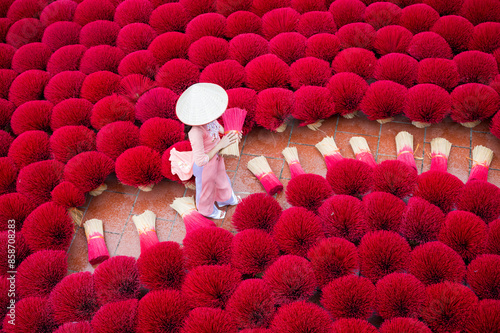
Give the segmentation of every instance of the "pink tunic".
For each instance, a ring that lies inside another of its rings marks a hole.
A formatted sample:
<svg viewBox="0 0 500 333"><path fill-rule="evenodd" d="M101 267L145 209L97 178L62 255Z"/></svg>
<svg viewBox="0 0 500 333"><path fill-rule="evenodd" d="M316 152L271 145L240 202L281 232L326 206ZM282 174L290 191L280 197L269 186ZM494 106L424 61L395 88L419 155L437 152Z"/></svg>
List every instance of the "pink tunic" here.
<svg viewBox="0 0 500 333"><path fill-rule="evenodd" d="M198 211L203 215L208 216L214 214L217 210L214 202L223 203L232 198L233 193L230 181L225 169L224 159L217 154L209 161L207 153L211 151L220 140L219 136L212 137L205 126L193 126L188 135L191 143L193 154L193 173L196 178L196 203Z"/></svg>

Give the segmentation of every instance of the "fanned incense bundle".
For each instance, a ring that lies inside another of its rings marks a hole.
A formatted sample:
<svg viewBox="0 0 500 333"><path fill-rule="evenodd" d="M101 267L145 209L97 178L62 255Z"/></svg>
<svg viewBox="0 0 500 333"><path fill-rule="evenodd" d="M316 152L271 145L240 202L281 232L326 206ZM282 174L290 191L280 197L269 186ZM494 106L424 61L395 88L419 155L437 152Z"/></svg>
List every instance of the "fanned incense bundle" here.
<svg viewBox="0 0 500 333"><path fill-rule="evenodd" d="M87 220L84 224L84 227L88 245L88 251L89 263L92 265L96 265L101 263L109 258L109 253L105 243L104 237L103 226L102 220L96 219Z"/></svg>
<svg viewBox="0 0 500 333"><path fill-rule="evenodd" d="M352 137L349 141L357 160L363 161L364 162L373 167L377 165L366 140L364 137Z"/></svg>
<svg viewBox="0 0 500 333"><path fill-rule="evenodd" d="M409 133L405 131L401 131L395 137L397 149L397 160L398 160L412 167L417 170L416 162L414 157L413 144L413 136Z"/></svg>
<svg viewBox="0 0 500 333"><path fill-rule="evenodd" d="M182 218L185 225L186 235L197 229L205 227L216 227L215 223L199 213L196 208L194 197L183 197L175 198L170 207L174 209Z"/></svg>
<svg viewBox="0 0 500 333"><path fill-rule="evenodd" d="M222 115L222 120L223 118L225 132L226 134L232 131L236 131L241 134L247 111L239 108L230 108L225 111ZM220 153L222 155L239 157L239 145L238 141L221 150Z"/></svg>
<svg viewBox="0 0 500 333"><path fill-rule="evenodd" d="M271 169L265 157L263 155L258 157L254 158L248 162L247 167L259 180L268 194L273 195L282 191L283 190L283 186Z"/></svg>
<svg viewBox="0 0 500 333"><path fill-rule="evenodd" d="M327 168L328 169L337 162L343 159L342 154L341 156L340 151L332 137L325 137L324 139L315 145L315 146L320 152L324 157Z"/></svg>
<svg viewBox="0 0 500 333"><path fill-rule="evenodd" d="M487 181L489 168L491 164L493 157L493 151L490 149L480 145L473 148L472 155L472 162L473 162L471 170L468 181L477 180L483 181Z"/></svg>
<svg viewBox="0 0 500 333"><path fill-rule="evenodd" d="M155 213L147 209L143 214L131 216L139 234L140 241L141 253L142 253L159 242L156 232L155 227L156 216Z"/></svg>
<svg viewBox="0 0 500 333"><path fill-rule="evenodd" d="M447 140L443 138L434 138L431 142L431 165L430 170L440 171L445 172L447 171L448 162L448 158L450 154L452 144Z"/></svg>
<svg viewBox="0 0 500 333"><path fill-rule="evenodd" d="M286 147L282 152L283 156L284 156L287 163L288 163L291 175L291 178L295 178L294 177L305 173L300 163L299 157L298 156L298 152L296 147Z"/></svg>

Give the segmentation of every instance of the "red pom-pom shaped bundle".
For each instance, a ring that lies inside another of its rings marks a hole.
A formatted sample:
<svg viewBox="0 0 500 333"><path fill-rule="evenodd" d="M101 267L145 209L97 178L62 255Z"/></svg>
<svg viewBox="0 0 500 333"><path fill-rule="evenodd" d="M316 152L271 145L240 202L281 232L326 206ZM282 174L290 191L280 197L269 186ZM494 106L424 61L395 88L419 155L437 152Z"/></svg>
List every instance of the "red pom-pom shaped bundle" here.
<svg viewBox="0 0 500 333"><path fill-rule="evenodd" d="M96 149L96 136L94 132L85 126L65 126L56 130L50 138L50 150L54 158L55 159L63 163L67 163L70 159L79 154L86 151L92 151Z"/></svg>
<svg viewBox="0 0 500 333"><path fill-rule="evenodd" d="M253 13L248 11L237 11L227 16L225 28L224 32L226 37L232 39L239 35L248 33L260 35L262 34L262 21L260 17Z"/></svg>
<svg viewBox="0 0 500 333"><path fill-rule="evenodd" d="M453 59L456 63L461 83L476 83L489 84L498 73L498 66L494 56L493 55L478 51L465 51L455 56Z"/></svg>
<svg viewBox="0 0 500 333"><path fill-rule="evenodd" d="M158 87L159 88L154 88L143 94L138 100L135 109L135 118L143 123L152 118L158 117L163 118L177 119L175 112L175 105L179 96L168 88ZM134 122L134 119L130 120Z"/></svg>
<svg viewBox="0 0 500 333"><path fill-rule="evenodd" d="M80 2L75 10L73 21L83 26L84 26L88 23L99 20L104 20L113 21L115 11L115 7L110 1L106 0L103 1L99 0L85 0Z"/></svg>
<svg viewBox="0 0 500 333"><path fill-rule="evenodd" d="M0 265L0 272L3 276L7 277L10 271L14 270L32 253L28 246L24 237L21 232L16 232L15 237L8 231L2 231L0 234L0 259L2 259L2 263ZM15 242L15 248L13 253L12 248L13 242ZM12 255L16 256L14 260L12 260ZM6 292L3 297L7 296ZM9 285L10 288L10 282Z"/></svg>
<svg viewBox="0 0 500 333"><path fill-rule="evenodd" d="M469 212L461 211L453 211L448 213L443 226L439 234L439 240L453 249L467 262L471 261L479 255L484 253L487 234L487 224L475 215Z"/></svg>
<svg viewBox="0 0 500 333"><path fill-rule="evenodd" d="M149 0L125 0L118 5L114 14L114 22L118 23L122 28L128 24L137 23L148 23L151 14L153 10L153 6Z"/></svg>
<svg viewBox="0 0 500 333"><path fill-rule="evenodd" d="M131 53L125 56L120 63L118 67L118 73L124 77L130 75L138 74L142 75L147 78L154 80L156 74L158 69L158 63L152 52L148 50L140 50ZM123 84L123 78L122 81Z"/></svg>
<svg viewBox="0 0 500 333"><path fill-rule="evenodd" d="M493 221L488 224L488 235L486 245L486 249L485 253L491 254L495 254L500 255L500 244L498 240L500 239L500 219Z"/></svg>
<svg viewBox="0 0 500 333"><path fill-rule="evenodd" d="M500 113L497 113L492 119L490 126L490 130L492 134L498 138L500 138Z"/></svg>
<svg viewBox="0 0 500 333"><path fill-rule="evenodd" d="M496 22L486 22L480 24L475 27L469 45L469 50L476 50L481 51L487 53L491 53L500 47L500 23Z"/></svg>
<svg viewBox="0 0 500 333"><path fill-rule="evenodd" d="M43 94L45 87L48 83L50 79L50 74L46 72L39 70L29 70L20 74L15 78L10 87L8 99L17 106L17 107L26 102L35 100L39 100L43 99Z"/></svg>
<svg viewBox="0 0 500 333"><path fill-rule="evenodd" d="M283 305L295 302L309 299L315 292L317 285L312 265L304 258L292 255L283 255L265 271L263 278L264 282L268 285L276 300L276 304Z"/></svg>
<svg viewBox="0 0 500 333"><path fill-rule="evenodd" d="M467 282L475 293L480 299L491 299L500 300L500 290L498 280L500 277L500 255L486 254L478 257L469 264L467 268Z"/></svg>
<svg viewBox="0 0 500 333"><path fill-rule="evenodd" d="M0 196L0 231L8 231L8 220L14 219L16 221L15 228L16 231L20 231L26 217L33 211L35 207L28 197L19 193L8 193Z"/></svg>
<svg viewBox="0 0 500 333"><path fill-rule="evenodd" d="M172 173L170 157L170 153L173 148L180 152L187 151L192 151L191 145L189 140L185 140L176 143L169 148L163 153L162 158L162 173L165 178L175 181L179 183L183 183L177 175L173 175Z"/></svg>
<svg viewBox="0 0 500 333"><path fill-rule="evenodd" d="M373 311L375 304L375 294L376 290L374 285L367 278L354 275L347 275L334 280L328 284L322 289L323 293L321 303L334 319L347 318L368 319Z"/></svg>
<svg viewBox="0 0 500 333"><path fill-rule="evenodd" d="M267 12L262 17L262 28L263 36L269 40L270 40L281 33L290 32L295 32L300 18L300 14L292 8L278 8Z"/></svg>
<svg viewBox="0 0 500 333"><path fill-rule="evenodd" d="M57 185L51 193L52 201L58 204L67 208L77 207L85 205L85 194L81 191L74 185L70 182L64 181Z"/></svg>
<svg viewBox="0 0 500 333"><path fill-rule="evenodd" d="M107 96L98 101L94 106L92 111L91 120L92 127L99 130L106 125L116 121L135 121L135 114L134 105L124 97L119 95L110 95L112 96Z"/></svg>
<svg viewBox="0 0 500 333"><path fill-rule="evenodd" d="M187 12L193 17L206 13L213 12L217 11L216 10L216 1L212 0L179 0L180 4L186 8Z"/></svg>
<svg viewBox="0 0 500 333"><path fill-rule="evenodd" d="M417 82L420 84L428 83L437 85L448 91L450 91L457 86L460 80L456 63L451 60L439 58L427 58L420 61L418 68Z"/></svg>
<svg viewBox="0 0 500 333"><path fill-rule="evenodd" d="M26 131L17 137L12 143L9 148L8 157L12 159L18 169L21 169L25 166L38 161L46 160L50 158L49 143L49 137L47 133L42 131Z"/></svg>
<svg viewBox="0 0 500 333"><path fill-rule="evenodd" d="M366 6L364 3L358 0L338 0L334 1L330 4L329 11L333 16L334 20L338 27L341 27L348 24L358 22L362 22L365 14Z"/></svg>
<svg viewBox="0 0 500 333"><path fill-rule="evenodd" d="M182 330L182 332L189 333L195 333L207 330L217 332L221 332L234 333L238 332L237 326L230 314L225 310L206 307L198 307L189 312L189 314L184 323Z"/></svg>
<svg viewBox="0 0 500 333"><path fill-rule="evenodd" d="M116 40L116 46L122 50L126 54L142 50L147 50L149 46L152 42L157 36L155 30L148 25L143 23L132 23L122 28L119 33Z"/></svg>
<svg viewBox="0 0 500 333"><path fill-rule="evenodd" d="M262 230L256 229L247 229L235 235L231 245L231 265L237 269L242 275L255 275L264 272L279 256L279 250L277 245L274 240L269 234Z"/></svg>
<svg viewBox="0 0 500 333"><path fill-rule="evenodd" d="M314 174L303 174L292 178L292 179L288 184L286 191L287 202L293 206L302 207L312 212L317 212L318 209L326 199L333 195L332 189L324 177Z"/></svg>
<svg viewBox="0 0 500 333"><path fill-rule="evenodd" d="M126 326L138 331L143 332L154 331L160 329L165 331L180 332L186 317L187 317L190 310L185 298L180 292L173 290L160 290L147 293L139 302L137 310L137 326L130 324Z"/></svg>
<svg viewBox="0 0 500 333"><path fill-rule="evenodd" d="M160 35L153 40L149 45L148 50L152 52L155 57L160 65L162 65L169 61L173 59L187 59L188 55L188 50L191 43L190 38L186 35L182 33L178 32L167 32L161 35Z"/></svg>
<svg viewBox="0 0 500 333"><path fill-rule="evenodd" d="M373 168L364 162L352 159L343 159L335 164L327 170L326 179L330 184L334 193L354 196L359 198L370 191L373 186Z"/></svg>
<svg viewBox="0 0 500 333"><path fill-rule="evenodd" d="M219 62L210 64L201 73L199 82L205 82L214 83L222 87L227 90L240 87L244 84L245 78L245 69L240 63L235 60L226 60Z"/></svg>
<svg viewBox="0 0 500 333"><path fill-rule="evenodd" d="M161 171L161 156L159 152L146 146L138 146L127 150L116 159L115 171L118 178L123 184L136 187L144 191L151 191L154 185L160 182L163 178Z"/></svg>
<svg viewBox="0 0 500 333"><path fill-rule="evenodd" d="M432 333L432 331L422 322L416 319L412 318L404 318L398 317L400 318L395 318L385 321L380 328L378 332L385 333L396 333L400 332L415 333Z"/></svg>
<svg viewBox="0 0 500 333"><path fill-rule="evenodd" d="M322 33L334 34L337 30L336 24L331 13L324 11L311 11L306 13L302 14L299 20L297 28L297 32L308 38L314 35Z"/></svg>
<svg viewBox="0 0 500 333"><path fill-rule="evenodd" d="M51 50L46 44L40 43L33 43L22 46L17 50L12 59L12 69L19 73L29 70L37 69L40 70L45 70L48 61L52 54Z"/></svg>
<svg viewBox="0 0 500 333"><path fill-rule="evenodd" d="M301 120L300 126L313 124L315 126L324 120L330 118L335 112L335 106L334 99L327 88L315 86L302 86L294 93L295 99L294 108L292 114L295 119Z"/></svg>
<svg viewBox="0 0 500 333"><path fill-rule="evenodd" d="M469 20L472 24L477 25L484 22L500 22L500 11L497 7L495 2L491 0L465 0L460 11L460 15L464 17Z"/></svg>
<svg viewBox="0 0 500 333"><path fill-rule="evenodd" d="M365 208L365 218L367 231L385 230L399 232L402 223L403 215L405 211L406 205L403 200L389 193L383 192L373 192L363 197L363 201Z"/></svg>
<svg viewBox="0 0 500 333"><path fill-rule="evenodd" d="M435 23L439 18L440 16L438 12L430 6L425 4L414 4L407 7L403 8L400 19L399 24L404 27L411 31L414 35L425 31L429 31Z"/></svg>
<svg viewBox="0 0 500 333"><path fill-rule="evenodd" d="M457 54L464 51L467 51L468 49L469 42L472 37L474 26L465 18L460 16L452 15L444 16L438 19L431 29L431 31L436 33L445 39L451 48L454 54Z"/></svg>
<svg viewBox="0 0 500 333"><path fill-rule="evenodd" d="M168 32L184 32L185 29L190 19L190 16L184 7L179 3L163 3L155 9L151 14L149 21L149 25L155 29L158 34L162 34Z"/></svg>
<svg viewBox="0 0 500 333"><path fill-rule="evenodd" d="M407 49L408 54L418 60L429 58L441 58L452 59L453 55L451 48L448 44L445 39L436 33L428 31L416 34L412 39Z"/></svg>
<svg viewBox="0 0 500 333"><path fill-rule="evenodd" d="M229 43L224 39L216 37L210 36L205 36L192 43L188 51L188 59L194 64L200 67L200 68L204 68L210 64L228 59Z"/></svg>
<svg viewBox="0 0 500 333"><path fill-rule="evenodd" d="M188 233L183 241L185 261L187 269L191 269L199 266L208 265L229 265L231 258L231 246L234 236L228 231L222 228L210 227L204 227L192 231Z"/></svg>
<svg viewBox="0 0 500 333"><path fill-rule="evenodd" d="M245 66L252 60L265 54L269 53L269 45L268 41L261 36L253 33L247 33L233 37L229 43L229 51L228 49L230 59L238 61L241 65Z"/></svg>
<svg viewBox="0 0 500 333"><path fill-rule="evenodd" d="M413 193L416 187L417 179L418 176L416 170L404 163L398 160L386 160L376 166L373 171L374 190L377 191L386 192L402 199Z"/></svg>
<svg viewBox="0 0 500 333"><path fill-rule="evenodd" d="M88 74L94 73L100 71L109 71L115 73L117 73L120 62L124 58L125 54L122 50L117 47L106 45L99 45L90 48L85 52L81 59L80 64L80 69L83 73Z"/></svg>
<svg viewBox="0 0 500 333"><path fill-rule="evenodd" d="M5 317L3 325L4 332L13 333L18 331L31 332L44 332L51 331L53 332L57 329L58 325L53 318L52 311L47 303L47 299L40 297L26 297L16 303L16 318L14 326L8 316Z"/></svg>
<svg viewBox="0 0 500 333"><path fill-rule="evenodd" d="M17 270L16 281L16 291L21 298L30 297L44 297L48 296L54 287L66 276L68 268L65 251L47 250L42 250L32 254L23 261L19 266Z"/></svg>
<svg viewBox="0 0 500 333"><path fill-rule="evenodd" d="M358 257L358 253L355 245L345 239L336 237L330 237L322 240L308 251L307 257L311 262L315 275L319 285L323 286L335 279L342 277L342 276L354 274L359 268Z"/></svg>
<svg viewBox="0 0 500 333"><path fill-rule="evenodd" d="M82 27L76 23L72 22L55 22L46 28L43 34L41 41L45 44L53 51L55 51L65 46L78 44Z"/></svg>
<svg viewBox="0 0 500 333"><path fill-rule="evenodd" d="M37 19L33 18L24 18L17 21L11 25L9 29L5 38L7 43L18 49L19 48L24 45L41 41L43 35L44 27L41 22Z"/></svg>
<svg viewBox="0 0 500 333"><path fill-rule="evenodd" d="M362 48L356 48L352 47L344 50L339 53L335 58L332 63L332 68L335 73L347 72L351 72L356 74L360 76L365 79L372 77L377 61L377 60L373 52Z"/></svg>
<svg viewBox="0 0 500 333"><path fill-rule="evenodd" d="M377 333L377 329L366 320L358 319L350 318L352 319L342 319L335 321L333 326L332 333L355 332L373 333Z"/></svg>
<svg viewBox="0 0 500 333"><path fill-rule="evenodd" d="M417 319L420 314L421 308L426 297L424 284L411 274L401 273L392 273L379 280L376 285L376 307L377 311L384 319L388 319L396 317L408 317Z"/></svg>
<svg viewBox="0 0 500 333"><path fill-rule="evenodd" d="M81 88L86 77L86 75L81 72L77 71L65 71L59 73L52 77L45 88L44 93L45 99L46 99L55 105L66 99L75 98L79 98L80 94Z"/></svg>
<svg viewBox="0 0 500 333"><path fill-rule="evenodd" d="M461 283L465 277L466 271L464 262L460 256L452 249L443 243L439 242L430 242L422 245L418 246L412 251L409 268L409 272L425 284L428 285L439 283L446 281Z"/></svg>
<svg viewBox="0 0 500 333"><path fill-rule="evenodd" d="M14 140L14 139L8 132L1 130L0 131L0 157L7 157L10 146ZM1 105L1 100L0 103Z"/></svg>
<svg viewBox="0 0 500 333"><path fill-rule="evenodd" d="M163 65L159 70L156 76L156 81L159 86L170 89L172 91L176 94L180 94L190 86L195 83L198 83L200 75L199 68L194 64L188 60L184 59L172 59Z"/></svg>
<svg viewBox="0 0 500 333"><path fill-rule="evenodd" d="M64 168L64 179L71 182L81 190L84 192L92 192L102 186L107 177L114 169L114 161L103 153L92 151L81 153L69 160Z"/></svg>
<svg viewBox="0 0 500 333"><path fill-rule="evenodd" d="M427 287L426 293L427 295L421 315L424 322L431 328L433 332L451 332L460 330L467 325L477 308L478 304L478 298L471 289L459 283L443 282Z"/></svg>
<svg viewBox="0 0 500 333"><path fill-rule="evenodd" d="M278 8L289 7L291 6L291 0L254 0L252 4L251 11L260 16L261 16L268 12Z"/></svg>
<svg viewBox="0 0 500 333"><path fill-rule="evenodd" d="M114 73L107 71L100 71L91 74L86 77L82 85L80 94L81 98L88 100L92 103L96 103L105 97L111 95L117 91L120 85L121 77Z"/></svg>
<svg viewBox="0 0 500 333"><path fill-rule="evenodd" d="M403 218L403 222L400 231L405 238L409 241L419 244L437 240L438 234L444 222L445 216L442 211L438 207L419 197L412 197L408 202Z"/></svg>
<svg viewBox="0 0 500 333"><path fill-rule="evenodd" d="M487 223L489 223L496 219L500 216L500 189L496 186L490 183L482 181L467 182L457 200L457 209L470 212L483 219Z"/></svg>
<svg viewBox="0 0 500 333"><path fill-rule="evenodd" d="M402 272L408 269L411 248L405 239L397 233L390 231L381 230L366 234L362 239L359 247L360 265L360 269L361 275L365 276L374 282L391 273L396 272Z"/></svg>
<svg viewBox="0 0 500 333"><path fill-rule="evenodd" d="M216 2L216 6L217 12L227 17L236 12L247 11L251 10L251 9L253 2L252 0L241 0L237 1L225 0L217 0Z"/></svg>
<svg viewBox="0 0 500 333"><path fill-rule="evenodd" d="M145 93L156 86L155 82L147 77L140 74L131 74L122 78L120 85L117 93L129 99L132 103L136 103L139 98ZM142 52L141 50L137 52Z"/></svg>
<svg viewBox="0 0 500 333"><path fill-rule="evenodd" d="M279 333L292 332L302 332L311 331L319 333L326 333L331 332L333 324L328 312L317 305L304 301L300 301L285 305L279 309L272 321L270 326L273 332Z"/></svg>
<svg viewBox="0 0 500 333"><path fill-rule="evenodd" d="M262 279L248 279L241 282L228 301L226 309L238 326L242 328L256 329L268 326L275 312L275 303L270 289Z"/></svg>
<svg viewBox="0 0 500 333"><path fill-rule="evenodd" d="M391 53L381 57L377 63L375 68L374 77L378 80L389 80L401 84L408 88L412 87L416 81L418 68L418 61L405 54Z"/></svg>
<svg viewBox="0 0 500 333"><path fill-rule="evenodd" d="M182 292L185 299L191 308L202 307L223 308L240 283L241 277L239 272L229 266L211 265L209 266L202 266L196 267L187 274L185 281L182 286Z"/></svg>
<svg viewBox="0 0 500 333"><path fill-rule="evenodd" d="M62 0L50 3L43 9L40 15L40 21L45 25L43 26L48 26L53 23L61 21L72 21L77 6L76 2L69 0Z"/></svg>
<svg viewBox="0 0 500 333"><path fill-rule="evenodd" d="M363 78L354 73L339 73L332 76L332 77L327 85L331 95L333 97L335 105L335 112L348 117L357 113L360 104L363 98L365 93L369 86Z"/></svg>
<svg viewBox="0 0 500 333"><path fill-rule="evenodd" d="M372 50L373 46L373 42L375 38L376 34L375 30L371 25L367 23L351 23L343 26L337 31L336 35L339 39L341 43L341 47L344 49L353 47L358 48L363 48L368 50Z"/></svg>
<svg viewBox="0 0 500 333"><path fill-rule="evenodd" d="M7 100L8 98L10 86L17 76L19 74L9 68L11 67L9 64L8 68L10 69L0 69L0 77L1 81L0 86L0 98ZM5 106L3 106L3 108L8 108ZM2 111L5 112L7 111Z"/></svg>
<svg viewBox="0 0 500 333"><path fill-rule="evenodd" d="M161 154L172 145L183 140L185 136L184 129L184 125L178 121L173 119L167 119L156 117L155 118L151 118L144 122L140 129L140 144L156 150Z"/></svg>
<svg viewBox="0 0 500 333"><path fill-rule="evenodd" d="M373 41L373 46L377 53L383 56L390 53L406 53L406 50L412 39L413 35L409 30L401 26L397 25L391 25L382 28L377 31L374 42Z"/></svg>
<svg viewBox="0 0 500 333"><path fill-rule="evenodd" d="M11 65L12 59L16 51L16 48L8 44L0 44L0 68L5 69L10 69Z"/></svg>
<svg viewBox="0 0 500 333"><path fill-rule="evenodd" d="M98 266L94 272L94 280L98 301L101 306L107 303L136 298L138 297L140 285L139 280L139 275L135 258L123 256L116 256L107 260Z"/></svg>
<svg viewBox="0 0 500 333"><path fill-rule="evenodd" d="M242 231L248 229L261 229L267 232L271 232L271 231L281 215L283 209L275 198L264 193L254 193L246 197L237 205L232 217L231 222L237 231Z"/></svg>
<svg viewBox="0 0 500 333"><path fill-rule="evenodd" d="M275 55L271 54L267 54L258 57L250 61L245 67L246 75L246 86L257 91L261 91L270 88L277 87L286 88L289 82L289 66L282 60Z"/></svg>
<svg viewBox="0 0 500 333"><path fill-rule="evenodd" d="M285 32L279 34L273 38L269 42L269 47L270 53L274 54L284 61L286 63L290 65L299 59L305 56L306 41L307 39L302 35L296 32Z"/></svg>
<svg viewBox="0 0 500 333"><path fill-rule="evenodd" d="M0 188L0 194L15 192L16 190L16 179L18 175L18 171L19 171L14 162L11 158L7 157L2 157L0 160L0 173L1 177Z"/></svg>
<svg viewBox="0 0 500 333"><path fill-rule="evenodd" d="M130 332L132 332L136 329L137 321L137 313L138 299L131 299L129 300L108 303L102 306L95 314L91 322L92 327L96 333Z"/></svg>
<svg viewBox="0 0 500 333"><path fill-rule="evenodd" d="M337 36L333 34L327 33L322 33L311 36L306 42L306 57L314 57L331 63L336 56L340 50L340 42Z"/></svg>
<svg viewBox="0 0 500 333"><path fill-rule="evenodd" d="M186 35L191 38L191 41L194 42L205 36L211 36L215 37L224 38L225 36L225 31L226 19L223 15L215 13L206 13L195 17L187 24L186 29Z"/></svg>
<svg viewBox="0 0 500 333"><path fill-rule="evenodd" d="M451 174L438 171L432 171L432 170L419 175L417 189L414 196L420 197L437 206L445 213L449 212L454 207L458 197L464 185L461 180Z"/></svg>
<svg viewBox="0 0 500 333"><path fill-rule="evenodd" d="M74 71L78 71L80 66L80 61L87 49L84 45L68 45L62 47L53 53L47 64L47 70L52 76L63 71L73 70Z"/></svg>
<svg viewBox="0 0 500 333"><path fill-rule="evenodd" d="M55 333L92 333L92 327L90 323L86 321L81 321L83 322L68 322L59 327L58 329L53 332Z"/></svg>
<svg viewBox="0 0 500 333"><path fill-rule="evenodd" d="M17 108L12 115L10 126L15 135L19 135L27 131L38 130L49 132L50 128L50 121L53 104L47 101L33 100L25 103Z"/></svg>
<svg viewBox="0 0 500 333"><path fill-rule="evenodd" d="M313 57L306 57L297 60L290 66L290 83L293 89L298 89L303 86L316 86L325 87L332 75L329 63L327 61Z"/></svg>
<svg viewBox="0 0 500 333"><path fill-rule="evenodd" d="M467 332L476 333L492 331L492 332L500 326L500 300L495 300L487 299L479 302L477 310L475 311L472 319L467 327Z"/></svg>
<svg viewBox="0 0 500 333"><path fill-rule="evenodd" d="M283 211L273 230L273 236L281 250L288 254L300 256L306 256L308 250L323 238L324 236L323 230L320 219L312 212L302 207L292 207Z"/></svg>
<svg viewBox="0 0 500 333"><path fill-rule="evenodd" d="M417 84L408 90L407 97L405 102L404 111L405 115L418 127L426 127L433 123L438 123L442 121L450 111L452 102L451 98L448 92L443 88L433 84Z"/></svg>
<svg viewBox="0 0 500 333"><path fill-rule="evenodd" d="M378 120L382 121L393 118L396 115L403 113L404 106L407 90L405 86L395 82L387 80L383 80L372 83L367 90L360 106L361 110L366 114L369 120Z"/></svg>
<svg viewBox="0 0 500 333"><path fill-rule="evenodd" d="M65 126L77 126L81 125L83 126L90 127L90 119L93 106L90 102L84 99L78 99L72 98L59 102L52 110L50 126L53 131Z"/></svg>
<svg viewBox="0 0 500 333"><path fill-rule="evenodd" d="M150 290L170 289L180 289L186 273L184 265L184 254L178 243L172 242L161 242L151 247L141 254L137 261L137 265L139 274L140 281Z"/></svg>
<svg viewBox="0 0 500 333"><path fill-rule="evenodd" d="M257 104L255 114L255 119L256 123L265 128L272 131L280 131L284 130L285 122L291 115L293 111L294 99L294 95L292 91L282 88L270 88L262 91L258 94Z"/></svg>
<svg viewBox="0 0 500 333"><path fill-rule="evenodd" d="M48 300L54 312L54 319L61 324L69 322L90 321L99 307L96 297L93 278L91 272L78 272L67 276L53 289Z"/></svg>
<svg viewBox="0 0 500 333"><path fill-rule="evenodd" d="M292 0L291 3L291 7L296 10L301 14L304 14L308 12L315 11L327 11L326 2L319 0Z"/></svg>
<svg viewBox="0 0 500 333"><path fill-rule="evenodd" d="M400 7L393 3L387 2L373 2L366 8L364 17L364 21L369 24L372 25L375 30L378 30L386 26L393 25L398 25L400 20L402 11Z"/></svg>
<svg viewBox="0 0 500 333"><path fill-rule="evenodd" d="M494 89L485 85L477 83L468 83L455 88L451 94L452 102L451 119L468 127L473 126L479 122L494 116L500 107L500 98Z"/></svg>
<svg viewBox="0 0 500 333"><path fill-rule="evenodd" d="M435 9L441 16L455 14L459 12L462 6L463 0L424 0L423 2L428 5Z"/></svg>
<svg viewBox="0 0 500 333"><path fill-rule="evenodd" d="M52 160L47 160L33 163L25 167L21 170L17 179L17 192L25 195L37 206L45 202L50 201L50 192L61 182L63 174L64 164L58 161Z"/></svg>

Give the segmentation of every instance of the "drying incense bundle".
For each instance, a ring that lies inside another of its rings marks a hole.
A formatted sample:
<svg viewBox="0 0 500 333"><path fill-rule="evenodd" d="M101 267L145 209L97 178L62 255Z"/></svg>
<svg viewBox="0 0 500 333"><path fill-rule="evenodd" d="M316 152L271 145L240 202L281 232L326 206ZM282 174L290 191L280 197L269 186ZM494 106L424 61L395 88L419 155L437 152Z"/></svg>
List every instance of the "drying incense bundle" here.
<svg viewBox="0 0 500 333"><path fill-rule="evenodd" d="M291 178L295 178L294 177L305 173L300 163L299 157L298 156L298 152L296 147L286 147L282 152L283 156L284 156L287 163L288 163L291 175Z"/></svg>
<svg viewBox="0 0 500 333"><path fill-rule="evenodd" d="M468 181L477 180L483 181L487 181L489 168L491 164L493 157L493 151L486 147L479 145L473 148L472 155L472 162L473 162L471 170Z"/></svg>
<svg viewBox="0 0 500 333"><path fill-rule="evenodd" d="M430 170L440 171L445 172L447 171L448 162L448 158L450 153L452 144L447 140L443 138L434 138L431 142L431 165Z"/></svg>
<svg viewBox="0 0 500 333"><path fill-rule="evenodd" d="M397 149L397 160L398 160L412 167L417 170L416 162L414 157L413 144L413 136L409 133L405 131L401 131L395 137Z"/></svg>
<svg viewBox="0 0 500 333"><path fill-rule="evenodd" d="M77 226L81 227L82 223L83 215L84 214L83 211L75 207L72 207L68 208L68 213L72 219L76 226Z"/></svg>
<svg viewBox="0 0 500 333"><path fill-rule="evenodd" d="M143 214L131 216L139 234L140 241L141 253L142 253L159 242L156 232L155 227L156 216L155 213L147 209Z"/></svg>
<svg viewBox="0 0 500 333"><path fill-rule="evenodd" d="M373 167L377 165L366 140L364 137L352 137L349 141L357 160L363 161L364 162Z"/></svg>
<svg viewBox="0 0 500 333"><path fill-rule="evenodd" d="M183 197L175 198L170 207L174 209L182 218L185 225L186 235L197 229L207 227L216 227L215 223L199 213L196 208L194 197Z"/></svg>
<svg viewBox="0 0 500 333"><path fill-rule="evenodd" d="M92 265L96 265L101 263L109 258L109 253L105 243L104 237L103 226L102 220L96 219L87 220L84 224L84 227L88 245L88 251L89 263Z"/></svg>
<svg viewBox="0 0 500 333"><path fill-rule="evenodd" d="M236 131L241 134L247 111L239 108L229 108L222 114L222 118L224 123L225 134L226 134L232 131ZM220 152L221 155L239 157L239 145L238 141L223 149Z"/></svg>
<svg viewBox="0 0 500 333"><path fill-rule="evenodd" d="M332 137L325 137L324 139L315 145L315 146L320 152L324 157L327 168L328 169L337 162L343 159L342 154L341 156L340 151Z"/></svg>
<svg viewBox="0 0 500 333"><path fill-rule="evenodd" d="M265 157L263 155L258 157L254 158L248 162L247 167L259 180L268 194L273 195L282 191L283 190L283 186L271 169Z"/></svg>

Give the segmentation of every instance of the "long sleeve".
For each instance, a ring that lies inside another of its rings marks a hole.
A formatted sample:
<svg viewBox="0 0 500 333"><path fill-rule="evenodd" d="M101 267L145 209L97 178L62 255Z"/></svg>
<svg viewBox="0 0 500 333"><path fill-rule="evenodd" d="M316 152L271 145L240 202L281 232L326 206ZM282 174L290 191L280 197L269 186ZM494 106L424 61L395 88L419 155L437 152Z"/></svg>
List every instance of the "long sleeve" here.
<svg viewBox="0 0 500 333"><path fill-rule="evenodd" d="M201 128L194 125L190 131L189 130L188 136L192 147L193 155L193 159L194 163L198 166L202 166L206 165L209 161L209 156L205 152L203 133Z"/></svg>

